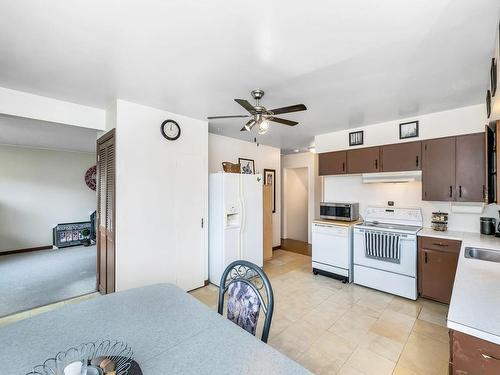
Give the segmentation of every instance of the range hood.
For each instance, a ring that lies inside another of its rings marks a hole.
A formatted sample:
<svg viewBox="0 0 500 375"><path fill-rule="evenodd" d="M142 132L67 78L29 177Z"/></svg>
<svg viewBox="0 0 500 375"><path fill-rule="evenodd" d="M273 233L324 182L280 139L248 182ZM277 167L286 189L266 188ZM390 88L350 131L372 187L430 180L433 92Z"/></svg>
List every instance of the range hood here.
<svg viewBox="0 0 500 375"><path fill-rule="evenodd" d="M422 171L406 171L404 172L388 172L372 173L368 173L362 174L362 183L402 183L407 182L422 181Z"/></svg>

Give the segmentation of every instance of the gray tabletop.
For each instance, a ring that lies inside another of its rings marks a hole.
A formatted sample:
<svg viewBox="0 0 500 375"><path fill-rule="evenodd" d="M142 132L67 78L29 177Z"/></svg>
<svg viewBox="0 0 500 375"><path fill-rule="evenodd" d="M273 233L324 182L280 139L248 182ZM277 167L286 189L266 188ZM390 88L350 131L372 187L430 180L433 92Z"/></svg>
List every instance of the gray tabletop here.
<svg viewBox="0 0 500 375"><path fill-rule="evenodd" d="M98 297L75 305L70 305L0 328L0 373L12 375L19 374L24 375L37 365L58 352L81 343L107 339L118 339L127 342L133 349L135 358L142 368L144 375L195 374L310 374L305 369L210 309L174 285L159 284Z"/></svg>

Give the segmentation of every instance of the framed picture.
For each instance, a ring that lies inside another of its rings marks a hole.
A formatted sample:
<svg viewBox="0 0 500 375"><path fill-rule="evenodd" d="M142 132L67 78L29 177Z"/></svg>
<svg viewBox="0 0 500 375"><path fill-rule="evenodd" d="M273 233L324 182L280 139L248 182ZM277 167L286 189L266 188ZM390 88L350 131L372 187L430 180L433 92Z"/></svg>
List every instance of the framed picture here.
<svg viewBox="0 0 500 375"><path fill-rule="evenodd" d="M275 213L276 211L276 188L275 179L276 171L273 169L264 169L264 184L267 185L272 185L272 189L273 193L272 198L272 212Z"/></svg>
<svg viewBox="0 0 500 375"><path fill-rule="evenodd" d="M487 118L489 118L491 114L491 95L490 90L487 90L486 98L486 102Z"/></svg>
<svg viewBox="0 0 500 375"><path fill-rule="evenodd" d="M354 132L350 132L349 135L349 146L352 146L363 145L363 131L356 131Z"/></svg>
<svg viewBox="0 0 500 375"><path fill-rule="evenodd" d="M238 163L240 164L241 168L241 173L244 174L255 174L255 165L254 160L250 159L240 158L238 158Z"/></svg>
<svg viewBox="0 0 500 375"><path fill-rule="evenodd" d="M400 139L404 139L418 137L419 135L419 122L417 121L411 121L413 122L400 123L399 126L399 137Z"/></svg>
<svg viewBox="0 0 500 375"><path fill-rule="evenodd" d="M491 66L490 71L490 83L491 95L492 97L495 96L496 91L497 87L497 68L496 59L494 58L492 58Z"/></svg>

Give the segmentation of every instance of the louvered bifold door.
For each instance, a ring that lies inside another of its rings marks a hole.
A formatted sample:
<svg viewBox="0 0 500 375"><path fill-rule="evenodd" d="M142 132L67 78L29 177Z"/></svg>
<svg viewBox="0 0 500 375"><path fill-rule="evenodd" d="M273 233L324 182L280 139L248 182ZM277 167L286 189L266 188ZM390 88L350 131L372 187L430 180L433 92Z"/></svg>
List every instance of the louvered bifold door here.
<svg viewBox="0 0 500 375"><path fill-rule="evenodd" d="M115 135L114 130L106 134L97 141L97 228L98 232L97 239L97 278L98 290L102 293L111 293L115 291L115 233L114 229L115 193Z"/></svg>
<svg viewBox="0 0 500 375"><path fill-rule="evenodd" d="M111 293L115 291L115 233L114 229L115 211L115 147L114 143L110 143L106 149L106 256L107 260L106 273L106 292Z"/></svg>

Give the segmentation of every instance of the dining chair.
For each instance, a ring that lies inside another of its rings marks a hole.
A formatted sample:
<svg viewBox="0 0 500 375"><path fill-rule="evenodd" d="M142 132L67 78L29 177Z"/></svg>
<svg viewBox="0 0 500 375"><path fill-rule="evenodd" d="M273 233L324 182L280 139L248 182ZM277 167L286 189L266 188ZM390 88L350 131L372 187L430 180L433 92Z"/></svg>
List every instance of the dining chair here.
<svg viewBox="0 0 500 375"><path fill-rule="evenodd" d="M242 260L238 260L231 263L224 271L221 280L219 288L218 309L218 313L223 315L225 293L228 293L227 306L227 318L250 333L255 336L260 312L262 310L264 314L264 321L261 340L266 343L268 339L274 307L274 300L273 291L269 279L259 266L253 263Z"/></svg>

